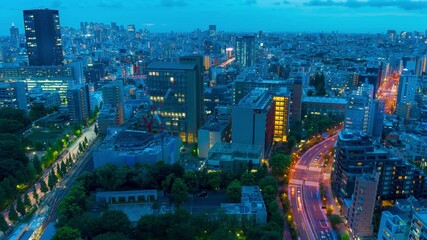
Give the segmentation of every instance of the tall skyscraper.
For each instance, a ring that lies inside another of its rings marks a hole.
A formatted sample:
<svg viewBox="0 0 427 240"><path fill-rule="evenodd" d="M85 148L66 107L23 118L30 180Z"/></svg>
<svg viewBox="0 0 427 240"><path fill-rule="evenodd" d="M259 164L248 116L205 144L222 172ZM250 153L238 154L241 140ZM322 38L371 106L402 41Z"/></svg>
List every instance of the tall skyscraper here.
<svg viewBox="0 0 427 240"><path fill-rule="evenodd" d="M61 34L58 10L39 9L37 10L24 10L24 24L25 28L27 52L30 66L41 66L62 65L63 59Z"/></svg>
<svg viewBox="0 0 427 240"><path fill-rule="evenodd" d="M244 67L249 67L254 65L255 63L255 36L246 35L244 36L238 36L236 39L236 62Z"/></svg>
<svg viewBox="0 0 427 240"><path fill-rule="evenodd" d="M10 43L12 47L17 48L19 47L20 38L19 37L19 29L15 27L14 23L12 21L12 25L10 29Z"/></svg>
<svg viewBox="0 0 427 240"><path fill-rule="evenodd" d="M353 95L349 98L347 106L344 124L344 128L350 130L360 131L366 134L368 133L369 115L369 108L370 100L367 96L359 95Z"/></svg>
<svg viewBox="0 0 427 240"><path fill-rule="evenodd" d="M77 85L72 88L67 90L67 102L68 112L70 116L71 121L76 122L86 122L89 120L90 116L90 111L89 90L89 86L87 85Z"/></svg>

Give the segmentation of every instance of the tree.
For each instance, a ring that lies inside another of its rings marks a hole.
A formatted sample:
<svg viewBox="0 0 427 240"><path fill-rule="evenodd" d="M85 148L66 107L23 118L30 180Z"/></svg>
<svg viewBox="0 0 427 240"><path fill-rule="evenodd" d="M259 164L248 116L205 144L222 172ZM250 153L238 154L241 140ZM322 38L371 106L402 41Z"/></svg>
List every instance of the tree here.
<svg viewBox="0 0 427 240"><path fill-rule="evenodd" d="M290 165L290 158L288 155L280 154L274 154L269 160L270 167L272 168L272 172L273 176L278 177L280 177L284 175L282 174L286 174Z"/></svg>
<svg viewBox="0 0 427 240"><path fill-rule="evenodd" d="M241 186L240 181L236 180L233 180L228 186L226 190L227 196L234 202L240 202L241 198Z"/></svg>
<svg viewBox="0 0 427 240"><path fill-rule="evenodd" d="M192 193L193 193L199 190L199 181L197 175L197 173L193 171L189 171L191 172L185 172L183 178L184 181L187 187L189 192Z"/></svg>
<svg viewBox="0 0 427 240"><path fill-rule="evenodd" d="M171 193L171 195L175 202L178 206L185 202L187 198L188 194L188 190L187 187L183 181L179 178L177 178L174 182L172 186Z"/></svg>
<svg viewBox="0 0 427 240"><path fill-rule="evenodd" d="M9 227L5 219L3 214L1 214L0 219L0 231L1 231L5 232Z"/></svg>
<svg viewBox="0 0 427 240"><path fill-rule="evenodd" d="M95 124L94 128L94 132L97 136L99 132L98 126L99 125Z"/></svg>
<svg viewBox="0 0 427 240"><path fill-rule="evenodd" d="M81 154L84 150L82 143L83 142L79 142L78 149Z"/></svg>
<svg viewBox="0 0 427 240"><path fill-rule="evenodd" d="M347 232L343 234L341 238L343 240L349 240L350 238L348 233Z"/></svg>
<svg viewBox="0 0 427 240"><path fill-rule="evenodd" d="M11 204L9 208L9 212L8 217L9 220L14 223L19 219L18 214L15 209L14 204Z"/></svg>
<svg viewBox="0 0 427 240"><path fill-rule="evenodd" d="M63 174L64 176L67 172L67 166L65 162L66 161L62 161L60 166L60 170Z"/></svg>
<svg viewBox="0 0 427 240"><path fill-rule="evenodd" d="M52 190L56 184L58 179L55 174L53 168L49 175L48 180L48 185L50 190Z"/></svg>
<svg viewBox="0 0 427 240"><path fill-rule="evenodd" d="M62 179L65 173L63 173L61 169L59 164L57 164L55 170L56 168L56 172L60 179Z"/></svg>
<svg viewBox="0 0 427 240"><path fill-rule="evenodd" d="M270 185L266 185L262 190L262 194L265 201L266 202L270 202L274 200L276 198L277 194L277 189Z"/></svg>
<svg viewBox="0 0 427 240"><path fill-rule="evenodd" d="M23 202L26 207L31 207L31 202L29 198L28 193L25 193L23 197Z"/></svg>
<svg viewBox="0 0 427 240"><path fill-rule="evenodd" d="M37 203L39 197L37 191L35 187L33 190L33 197Z"/></svg>
<svg viewBox="0 0 427 240"><path fill-rule="evenodd" d="M211 188L215 190L219 190L219 189L221 182L221 177L219 172L209 172L208 175L208 183Z"/></svg>
<svg viewBox="0 0 427 240"><path fill-rule="evenodd" d="M249 172L245 172L241 175L240 182L241 180L241 185L246 186L250 186L255 185L255 178L254 174L253 174Z"/></svg>
<svg viewBox="0 0 427 240"><path fill-rule="evenodd" d="M166 178L162 183L162 187L164 192L170 193L172 188L172 186L176 179L175 174L171 173L173 174L169 174Z"/></svg>
<svg viewBox="0 0 427 240"><path fill-rule="evenodd" d="M129 239L126 235L122 233L117 233L108 232L98 235L94 238L92 239L97 240L129 240Z"/></svg>
<svg viewBox="0 0 427 240"><path fill-rule="evenodd" d="M277 180L273 177L271 176L267 176L260 180L259 186L262 190L263 191L266 186L271 186L276 189L277 189L278 185L278 184Z"/></svg>
<svg viewBox="0 0 427 240"><path fill-rule="evenodd" d="M16 203L17 201L16 205L16 209L20 214L22 216L26 214L25 206L22 200L22 195L19 195L17 198Z"/></svg>
<svg viewBox="0 0 427 240"><path fill-rule="evenodd" d="M40 190L44 193L46 193L48 190L46 183L43 179L40 181Z"/></svg>
<svg viewBox="0 0 427 240"><path fill-rule="evenodd" d="M65 226L58 228L54 235L52 239L53 240L77 240L81 239L80 235L80 231L76 229L66 226Z"/></svg>
<svg viewBox="0 0 427 240"><path fill-rule="evenodd" d="M127 215L122 211L111 211L111 210L104 213L101 218L102 228L106 233L108 231L113 232L117 232L125 234L129 234L129 233L131 229L131 223Z"/></svg>

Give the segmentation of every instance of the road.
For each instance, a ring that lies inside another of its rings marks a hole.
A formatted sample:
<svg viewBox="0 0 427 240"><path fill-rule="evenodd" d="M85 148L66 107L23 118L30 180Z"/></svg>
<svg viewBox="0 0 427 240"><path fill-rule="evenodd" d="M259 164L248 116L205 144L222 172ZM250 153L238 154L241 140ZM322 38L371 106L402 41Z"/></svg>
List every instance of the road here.
<svg viewBox="0 0 427 240"><path fill-rule="evenodd" d="M44 180L47 184L49 174L50 174L52 168L56 168L56 166L67 159L69 155L74 156L78 154L78 148L80 143L84 141L85 138L87 138L89 143L93 142L97 136L94 132L94 125L92 125L85 129L80 137L72 144L68 147L66 152L61 156L58 157L56 162L49 167L45 169L42 175L39 180L34 186L34 187L30 187L27 193L30 199L32 205L36 205L36 199L33 198L33 192L34 188L35 188L40 199L44 200L46 202L49 196L48 196L50 192L44 193L40 190L40 186L39 181ZM76 161L74 158L75 163L74 167L69 171L73 173L73 169L77 169L80 161ZM7 219L9 211L8 212L9 207L2 212L6 220ZM41 206L38 206L38 210L42 208ZM74 174L70 173L69 172L67 176ZM16 200L12 204L16 205ZM90 152L89 150L85 152ZM52 190L55 191L57 190Z"/></svg>
<svg viewBox="0 0 427 240"><path fill-rule="evenodd" d="M99 140L92 145L84 153L70 171L66 175L56 186L56 187L46 198L44 202L44 206L41 206L42 209L45 205L49 207L49 212L42 226L41 230L42 234L49 223L55 223L56 219L57 208L59 203L65 196L68 192L75 180L82 172L92 170L93 168L92 154L93 150L97 148L100 145L101 141Z"/></svg>
<svg viewBox="0 0 427 240"><path fill-rule="evenodd" d="M386 81L383 82L379 88L377 94L377 98L381 100L384 100L385 104L385 112L389 114L393 113L396 107L397 89L399 82L399 77L401 77L397 74L392 74L394 75L389 76Z"/></svg>
<svg viewBox="0 0 427 240"><path fill-rule="evenodd" d="M303 154L291 171L288 192L289 200L290 200L295 222L301 239L303 240L322 239L335 239L331 226L322 207L320 196L319 182L323 182L323 177L322 168L323 162L322 158L316 160L316 156L326 154L335 143L337 135L333 135L312 147L308 151ZM329 177L328 173L325 177Z"/></svg>

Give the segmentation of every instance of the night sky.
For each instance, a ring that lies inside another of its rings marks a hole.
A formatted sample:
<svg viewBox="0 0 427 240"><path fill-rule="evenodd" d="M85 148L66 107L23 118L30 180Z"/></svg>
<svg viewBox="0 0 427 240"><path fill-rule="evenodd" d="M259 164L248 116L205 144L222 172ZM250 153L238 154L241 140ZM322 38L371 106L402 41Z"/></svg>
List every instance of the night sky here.
<svg viewBox="0 0 427 240"><path fill-rule="evenodd" d="M176 31L187 32L199 28L205 30L209 24L216 24L218 30L241 32L253 32L261 30L268 32L317 32L321 31L358 32L384 32L388 29L394 29L398 31L420 31L424 32L427 28L427 0L284 0L151 0L19 0L1 0L0 17L0 35L9 35L9 28L13 21L23 34L23 20L22 9L46 8L59 9L61 25L65 26L78 27L81 21L110 23L115 21L119 25L135 24L139 28L146 28L153 32L165 32Z"/></svg>

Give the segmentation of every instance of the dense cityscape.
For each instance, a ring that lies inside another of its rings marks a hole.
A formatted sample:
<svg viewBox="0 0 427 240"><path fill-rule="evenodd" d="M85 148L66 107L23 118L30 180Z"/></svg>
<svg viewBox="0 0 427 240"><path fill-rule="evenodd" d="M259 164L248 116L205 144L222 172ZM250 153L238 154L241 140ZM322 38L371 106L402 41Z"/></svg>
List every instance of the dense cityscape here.
<svg viewBox="0 0 427 240"><path fill-rule="evenodd" d="M133 24L84 22L78 28L61 25L61 9L22 9L23 27L11 23L9 36L0 37L0 211L0 239L109 240L145 239L250 240L302 239L378 239L382 240L427 239L427 32L386 29L382 33L300 32L227 32L214 24L189 32L156 33Z"/></svg>

